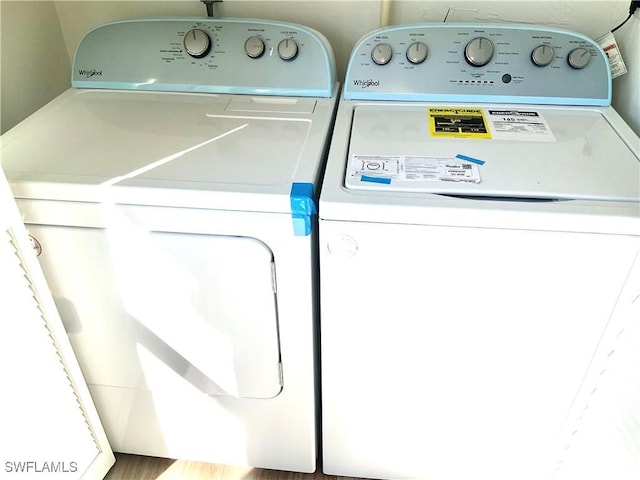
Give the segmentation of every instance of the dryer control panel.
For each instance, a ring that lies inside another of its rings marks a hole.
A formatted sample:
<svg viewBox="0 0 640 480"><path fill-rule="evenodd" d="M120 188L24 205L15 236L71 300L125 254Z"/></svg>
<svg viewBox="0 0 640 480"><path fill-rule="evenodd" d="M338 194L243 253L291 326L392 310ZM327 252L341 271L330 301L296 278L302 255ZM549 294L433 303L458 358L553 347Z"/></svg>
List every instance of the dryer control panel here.
<svg viewBox="0 0 640 480"><path fill-rule="evenodd" d="M322 34L302 25L264 20L198 18L194 19L157 19L116 22L97 27L85 35L77 48L73 65L72 86L78 88L105 88L116 89L296 96L331 97L335 88L335 62L331 46Z"/></svg>
<svg viewBox="0 0 640 480"><path fill-rule="evenodd" d="M362 100L459 101L605 106L611 103L611 77L607 57L596 42L578 33L544 27L524 25L454 24L413 24L379 29L363 37L352 51L345 81L345 98Z"/></svg>

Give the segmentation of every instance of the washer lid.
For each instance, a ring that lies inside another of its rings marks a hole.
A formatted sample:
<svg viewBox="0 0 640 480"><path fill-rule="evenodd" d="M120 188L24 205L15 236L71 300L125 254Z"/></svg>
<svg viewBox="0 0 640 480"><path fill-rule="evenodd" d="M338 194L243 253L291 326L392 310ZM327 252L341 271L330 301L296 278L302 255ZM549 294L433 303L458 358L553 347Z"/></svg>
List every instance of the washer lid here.
<svg viewBox="0 0 640 480"><path fill-rule="evenodd" d="M479 197L509 197L531 199L579 199L640 202L640 165L637 154L620 137L601 111L594 109L511 105L507 106L413 105L366 105L355 106L344 186L350 189L361 190L417 192Z"/></svg>
<svg viewBox="0 0 640 480"><path fill-rule="evenodd" d="M26 198L83 201L100 201L106 192L118 202L149 205L188 206L290 213L290 192L294 184L314 184L319 176L332 106L336 99L266 97L255 103L259 108L251 111L251 102L244 102L243 111L238 113L236 96L145 92L124 92L93 90L80 91L71 89L2 137L2 165L12 185L16 197Z"/></svg>

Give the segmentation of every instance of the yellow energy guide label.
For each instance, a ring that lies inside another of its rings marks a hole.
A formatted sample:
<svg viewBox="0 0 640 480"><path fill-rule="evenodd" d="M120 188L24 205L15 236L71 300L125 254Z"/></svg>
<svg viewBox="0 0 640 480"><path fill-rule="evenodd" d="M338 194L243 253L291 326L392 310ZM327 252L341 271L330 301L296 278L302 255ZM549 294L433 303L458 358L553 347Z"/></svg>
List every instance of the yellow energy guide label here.
<svg viewBox="0 0 640 480"><path fill-rule="evenodd" d="M429 134L434 137L491 139L491 132L483 109L477 108L436 107L428 109Z"/></svg>

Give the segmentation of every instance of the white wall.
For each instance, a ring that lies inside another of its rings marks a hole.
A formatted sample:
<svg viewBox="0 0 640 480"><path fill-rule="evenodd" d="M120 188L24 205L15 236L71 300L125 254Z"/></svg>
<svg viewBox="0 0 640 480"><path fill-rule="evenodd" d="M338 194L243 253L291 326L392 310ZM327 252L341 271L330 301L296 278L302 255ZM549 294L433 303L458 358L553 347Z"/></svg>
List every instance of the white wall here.
<svg viewBox="0 0 640 480"><path fill-rule="evenodd" d="M514 1L454 0L443 1L413 0L227 0L215 6L217 16L229 16L277 19L301 23L320 31L328 38L335 51L339 78L343 78L351 48L362 35L380 26L381 5L389 5L388 23L393 24L420 22L464 21L475 22L514 22L535 23L574 30L594 38L601 36L625 18L628 12L629 0L518 0ZM78 42L89 29L106 22L130 18L185 16L204 16L206 9L199 0L139 0L120 1L98 0L53 0L41 2L2 0L2 98L11 97L9 107L2 106L3 131L14 121L31 113L36 105L45 103L59 91L61 79L68 86L71 62ZM640 107L638 97L640 90L640 11L635 17L616 34L630 73L614 81L614 105L636 132L640 134ZM43 7L33 7L34 3L42 3ZM66 51L65 58L61 58L60 51ZM12 91L5 96L5 88ZM34 17L38 22L34 28ZM35 60L44 57L49 60Z"/></svg>
<svg viewBox="0 0 640 480"><path fill-rule="evenodd" d="M620 19L625 17L628 11L629 0L576 0L570 1L554 0L476 1L478 0L420 1L400 0L394 2L393 10L397 13L392 17L393 23L407 23L413 21L433 21L442 22L446 17L448 22L516 23L536 24L576 31L593 38L600 36L619 23Z"/></svg>
<svg viewBox="0 0 640 480"><path fill-rule="evenodd" d="M68 88L70 80L70 64L55 6L53 1L13 1L1 0L0 8L0 134L7 130Z"/></svg>

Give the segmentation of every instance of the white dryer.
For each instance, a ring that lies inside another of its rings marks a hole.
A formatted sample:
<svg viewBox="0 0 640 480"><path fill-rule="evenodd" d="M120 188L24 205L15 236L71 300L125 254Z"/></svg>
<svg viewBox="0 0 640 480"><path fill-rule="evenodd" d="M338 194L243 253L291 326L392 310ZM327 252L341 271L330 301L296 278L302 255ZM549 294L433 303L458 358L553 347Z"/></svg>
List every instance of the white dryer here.
<svg viewBox="0 0 640 480"><path fill-rule="evenodd" d="M640 140L610 106L611 83L606 56L595 42L579 34L548 28L522 25L418 24L383 28L362 37L352 53L340 102L320 200L321 346L324 469L326 473L370 478L456 480L464 479L523 480L594 478L637 479L640 447L637 441L640 397L640 301Z"/></svg>
<svg viewBox="0 0 640 480"><path fill-rule="evenodd" d="M40 260L114 451L306 472L316 468L315 340L317 317L317 199L335 107L337 87L332 49L321 33L297 24L258 20L193 18L117 22L93 29L81 40L75 56L71 88L2 137L2 163Z"/></svg>

